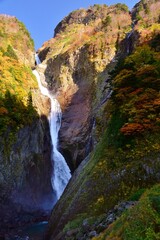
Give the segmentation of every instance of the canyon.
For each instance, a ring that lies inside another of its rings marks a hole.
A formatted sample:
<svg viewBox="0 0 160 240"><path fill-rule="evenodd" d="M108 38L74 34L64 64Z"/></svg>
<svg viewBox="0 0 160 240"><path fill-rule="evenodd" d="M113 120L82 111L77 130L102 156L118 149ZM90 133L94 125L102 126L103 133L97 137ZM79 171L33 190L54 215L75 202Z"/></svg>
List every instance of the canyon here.
<svg viewBox="0 0 160 240"><path fill-rule="evenodd" d="M0 15L0 70L2 74L1 80L0 111L0 204L1 211L0 220L0 239L12 239L9 233L18 227L22 227L39 222L48 222L45 232L38 239L55 240L123 239L125 240L133 239L158 239L160 230L158 222L159 217L160 175L159 170L160 166L159 105L160 73L159 68L160 2L155 0L145 0L138 2L130 12L125 4L116 4L111 6L96 4L86 9L80 9L71 13L60 22L55 29L54 37L44 43L40 49L35 53L33 42L25 26L14 17L4 15ZM136 216L143 231L139 230L132 216ZM63 161L66 169L67 173L62 171ZM35 60L35 54L40 59L36 64ZM55 120L56 129L51 129ZM59 176L55 182L56 170ZM56 115L56 119L51 117L52 113ZM62 162L59 166L59 159L63 158ZM44 88L45 93L38 88ZM37 239L30 236L29 239ZM53 111L53 101L55 107Z"/></svg>

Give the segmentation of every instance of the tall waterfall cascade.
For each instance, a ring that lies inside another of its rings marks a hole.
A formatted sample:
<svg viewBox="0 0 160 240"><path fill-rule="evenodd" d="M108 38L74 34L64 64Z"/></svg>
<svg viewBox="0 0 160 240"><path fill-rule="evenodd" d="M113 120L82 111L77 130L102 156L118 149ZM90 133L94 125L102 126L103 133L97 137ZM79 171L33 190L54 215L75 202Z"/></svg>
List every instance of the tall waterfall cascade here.
<svg viewBox="0 0 160 240"><path fill-rule="evenodd" d="M69 167L68 166L64 158L60 152L58 150L58 135L61 124L61 120L62 114L59 102L52 95L47 88L42 85L39 74L37 70L33 70L33 73L36 77L38 84L40 90L42 94L50 98L51 104L51 110L49 118L50 132L53 152L52 153L52 161L53 171L52 175L51 180L53 191L55 191L56 192L57 200L59 199L63 192L71 176ZM40 64L40 61L37 54L36 53L35 58L37 65Z"/></svg>

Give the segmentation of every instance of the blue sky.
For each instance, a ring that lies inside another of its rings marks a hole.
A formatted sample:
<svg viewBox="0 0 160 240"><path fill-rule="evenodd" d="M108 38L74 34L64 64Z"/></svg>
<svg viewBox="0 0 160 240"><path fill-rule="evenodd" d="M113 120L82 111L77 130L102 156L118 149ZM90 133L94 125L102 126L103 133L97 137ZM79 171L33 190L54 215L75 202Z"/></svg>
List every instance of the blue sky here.
<svg viewBox="0 0 160 240"><path fill-rule="evenodd" d="M0 13L11 15L16 17L25 24L33 39L35 43L35 48L37 49L41 47L43 43L53 37L54 29L59 22L72 11L81 8L86 8L92 5L97 4L104 4L111 5L119 2L124 3L131 9L139 0L67 0L47 0L43 1L35 0L29 0L25 1L21 0L0 0Z"/></svg>

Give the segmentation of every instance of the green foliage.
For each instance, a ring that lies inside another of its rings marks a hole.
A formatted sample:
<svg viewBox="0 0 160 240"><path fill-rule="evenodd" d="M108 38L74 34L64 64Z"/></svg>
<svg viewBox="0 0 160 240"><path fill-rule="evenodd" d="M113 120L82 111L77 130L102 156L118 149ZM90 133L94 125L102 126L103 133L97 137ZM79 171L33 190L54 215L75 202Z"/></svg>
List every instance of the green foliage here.
<svg viewBox="0 0 160 240"><path fill-rule="evenodd" d="M95 4L92 6L98 10L100 10L102 6L99 4Z"/></svg>
<svg viewBox="0 0 160 240"><path fill-rule="evenodd" d="M6 35L1 29L0 32L0 37L6 37Z"/></svg>
<svg viewBox="0 0 160 240"><path fill-rule="evenodd" d="M1 46L0 49L0 53L2 53L2 56L5 52L5 51Z"/></svg>
<svg viewBox="0 0 160 240"><path fill-rule="evenodd" d="M31 96L29 93L28 105L26 107L24 104L20 98L19 98L15 95L11 94L9 90L7 90L4 97L0 96L0 101L1 105L0 110L0 134L2 134L9 129L13 132L15 132L20 128L24 127L24 126L29 124L33 122L34 119L38 117L38 115L36 111L32 105Z"/></svg>
<svg viewBox="0 0 160 240"><path fill-rule="evenodd" d="M18 60L18 58L16 54L11 45L8 45L7 50L7 51L3 53L3 56L7 56L12 58L16 60Z"/></svg>
<svg viewBox="0 0 160 240"><path fill-rule="evenodd" d="M121 134L119 130L123 125L124 124L124 120L120 112L118 111L117 111L113 113L107 129L107 138L108 146L113 146L113 145L117 147L119 147L125 144L125 142L129 142L128 139L125 138L124 135ZM114 140L117 139L117 141Z"/></svg>
<svg viewBox="0 0 160 240"><path fill-rule="evenodd" d="M106 27L110 25L112 21L112 19L110 15L106 15L108 16L103 20L103 23Z"/></svg>
<svg viewBox="0 0 160 240"><path fill-rule="evenodd" d="M136 16L136 20L139 21L144 19L140 16L141 15L137 13Z"/></svg>
<svg viewBox="0 0 160 240"><path fill-rule="evenodd" d="M138 69L143 66L149 64L153 65L156 60L156 55L154 51L155 50L153 50L147 45L142 46L144 47L137 47L137 48L133 54L127 57L125 61L124 68L134 69L134 70Z"/></svg>
<svg viewBox="0 0 160 240"><path fill-rule="evenodd" d="M150 9L148 5L146 4L145 3L144 10L145 8L145 13L148 14L150 13Z"/></svg>
<svg viewBox="0 0 160 240"><path fill-rule="evenodd" d="M88 216L85 214L80 214L78 215L77 216L77 217L71 221L68 222L65 226L63 230L65 232L69 231L67 230L75 229L82 225L83 220Z"/></svg>
<svg viewBox="0 0 160 240"><path fill-rule="evenodd" d="M127 5L125 4L123 4L119 3L115 5L116 8L121 11L128 12L129 10Z"/></svg>
<svg viewBox="0 0 160 240"><path fill-rule="evenodd" d="M133 194L130 198L129 200L132 201L138 201L142 195L142 194L147 190L143 188L141 189L140 189Z"/></svg>
<svg viewBox="0 0 160 240"><path fill-rule="evenodd" d="M160 40L159 42L160 37L160 33L156 34L152 39L150 45L151 43L151 47L155 49L155 51L159 52L158 51L160 52Z"/></svg>

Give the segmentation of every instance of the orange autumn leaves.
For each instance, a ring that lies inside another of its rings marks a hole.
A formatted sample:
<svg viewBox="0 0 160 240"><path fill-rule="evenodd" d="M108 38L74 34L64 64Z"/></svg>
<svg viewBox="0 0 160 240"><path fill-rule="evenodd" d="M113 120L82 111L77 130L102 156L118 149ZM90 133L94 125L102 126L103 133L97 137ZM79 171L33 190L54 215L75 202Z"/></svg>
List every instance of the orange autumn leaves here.
<svg viewBox="0 0 160 240"><path fill-rule="evenodd" d="M160 126L160 92L159 94L160 86L160 60L159 53L154 51L147 45L138 47L133 54L126 58L123 68L114 79L114 102L120 110L121 115L125 121L123 125L120 129L120 132L124 135L128 136L135 135L143 133L147 131L158 131Z"/></svg>

